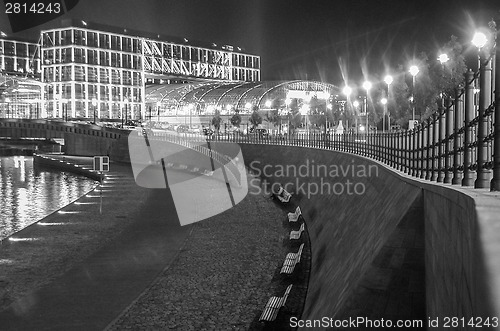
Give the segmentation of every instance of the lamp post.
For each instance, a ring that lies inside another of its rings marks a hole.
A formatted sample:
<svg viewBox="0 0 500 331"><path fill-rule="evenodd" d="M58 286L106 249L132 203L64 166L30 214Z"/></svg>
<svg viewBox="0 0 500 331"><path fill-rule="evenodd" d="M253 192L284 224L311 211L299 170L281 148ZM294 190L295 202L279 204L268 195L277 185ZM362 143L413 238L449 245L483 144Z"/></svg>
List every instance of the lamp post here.
<svg viewBox="0 0 500 331"><path fill-rule="evenodd" d="M350 96L352 92L352 88L350 86L346 85L343 89L342 92L346 97L346 102L349 108L349 106ZM349 133L350 130L349 127L347 120L346 121L346 127Z"/></svg>
<svg viewBox="0 0 500 331"><path fill-rule="evenodd" d="M381 131L385 132L385 115L387 112L387 105L388 101L385 97L381 99L381 102L383 106L383 130Z"/></svg>
<svg viewBox="0 0 500 331"><path fill-rule="evenodd" d="M357 114L357 109L359 106L359 102L360 101L356 100L353 102L353 106L356 111ZM358 117L356 113L355 119L356 135L358 132Z"/></svg>
<svg viewBox="0 0 500 331"><path fill-rule="evenodd" d="M386 82L387 88L387 100L386 105L384 108L384 114L383 118L384 124L385 122L385 116L387 112L387 114L389 118L388 124L390 128L390 113L388 112L388 108L387 104L389 99L390 101L390 86L393 82L393 77L390 75L386 75L384 79L385 84ZM385 132L385 123L384 125L383 131Z"/></svg>
<svg viewBox="0 0 500 331"><path fill-rule="evenodd" d="M414 125L415 117L415 84L416 76L419 72L419 68L415 65L412 65L409 70L409 71L412 76L412 97L411 95L412 101L412 118L413 124L411 125Z"/></svg>
<svg viewBox="0 0 500 331"><path fill-rule="evenodd" d="M368 108L367 99L369 94L369 90L372 88L372 84L370 81L366 81L364 82L363 83L363 88L365 89L366 93L366 95L364 99L364 105L363 103L365 113L366 115L366 129L367 135L369 131L368 114Z"/></svg>
<svg viewBox="0 0 500 331"><path fill-rule="evenodd" d="M95 98L92 99L93 111L93 124L96 124L96 113L97 103L97 99Z"/></svg>

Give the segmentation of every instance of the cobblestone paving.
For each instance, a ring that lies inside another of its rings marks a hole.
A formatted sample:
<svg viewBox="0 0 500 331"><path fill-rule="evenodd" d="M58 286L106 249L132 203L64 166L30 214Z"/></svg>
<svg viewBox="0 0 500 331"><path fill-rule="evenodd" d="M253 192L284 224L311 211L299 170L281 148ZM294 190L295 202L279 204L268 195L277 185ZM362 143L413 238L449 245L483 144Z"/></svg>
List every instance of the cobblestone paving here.
<svg viewBox="0 0 500 331"><path fill-rule="evenodd" d="M118 330L130 329L139 330L247 330L252 322L258 319L269 297L274 294L275 285L271 284L276 271L285 255L283 240L288 231L281 225L286 213L277 207L269 197L249 194L237 207L195 225L192 233L177 258L162 274L148 290L132 305L121 316L108 330Z"/></svg>

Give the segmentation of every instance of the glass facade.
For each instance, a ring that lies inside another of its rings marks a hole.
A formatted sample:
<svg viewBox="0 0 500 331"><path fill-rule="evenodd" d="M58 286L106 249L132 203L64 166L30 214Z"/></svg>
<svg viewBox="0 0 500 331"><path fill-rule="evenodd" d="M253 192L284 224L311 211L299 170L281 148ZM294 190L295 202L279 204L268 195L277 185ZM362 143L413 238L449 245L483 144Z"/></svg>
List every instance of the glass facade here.
<svg viewBox="0 0 500 331"><path fill-rule="evenodd" d="M82 21L65 21L60 28L41 31L39 44L0 38L0 78L13 81L29 78L33 80L26 89L31 95L25 99L26 108L36 100L38 116L50 118L120 119L125 117L132 119L143 119L146 111L146 85L153 84L190 83L192 87L194 81L230 83L238 85L244 82L255 82L260 80L260 57L246 53L242 50L228 45L220 46L213 44L202 46L192 45L187 39L151 37L147 33L133 32L118 28L100 26ZM7 103L14 99L14 87L17 83L8 84L4 82L1 94L2 109L6 115ZM15 116L26 117L31 116L29 111L21 111ZM23 102L17 89L18 110Z"/></svg>
<svg viewBox="0 0 500 331"><path fill-rule="evenodd" d="M230 82L218 82L187 84L175 84L159 86L151 86L146 89L146 106L155 114L159 121L168 122L168 116L187 116L187 109L196 109L196 115L212 115L217 111L224 115L232 114L236 110L241 114L250 114L254 109L263 110L271 108L276 109L286 109L289 97L296 100L297 96L291 96L290 92L311 97L315 96L321 99L334 98L342 93L335 85L319 82L296 80L298 81L240 82L236 83Z"/></svg>

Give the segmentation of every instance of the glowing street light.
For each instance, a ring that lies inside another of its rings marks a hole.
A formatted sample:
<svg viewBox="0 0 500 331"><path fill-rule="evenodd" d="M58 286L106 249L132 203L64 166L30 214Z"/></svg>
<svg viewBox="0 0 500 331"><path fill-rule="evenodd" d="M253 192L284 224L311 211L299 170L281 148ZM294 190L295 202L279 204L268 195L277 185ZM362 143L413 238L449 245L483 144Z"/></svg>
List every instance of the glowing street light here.
<svg viewBox="0 0 500 331"><path fill-rule="evenodd" d="M443 64L450 60L447 54L445 53L441 54L437 57L438 61L442 64Z"/></svg>
<svg viewBox="0 0 500 331"><path fill-rule="evenodd" d="M409 73L414 77L419 73L419 69L418 66L414 65L412 65L409 70Z"/></svg>
<svg viewBox="0 0 500 331"><path fill-rule="evenodd" d="M372 87L372 83L370 81L366 81L362 83L364 84L362 85L364 89L368 92Z"/></svg>
<svg viewBox="0 0 500 331"><path fill-rule="evenodd" d="M479 50L485 46L488 41L488 40L485 34L481 32L476 32L473 37L472 41L471 41L473 45L477 47Z"/></svg>
<svg viewBox="0 0 500 331"><path fill-rule="evenodd" d="M345 86L343 89L343 94L347 96L348 98L352 92L352 88L348 86Z"/></svg>
<svg viewBox="0 0 500 331"><path fill-rule="evenodd" d="M411 95L412 101L412 123L415 123L415 101L414 103L415 79L416 75L419 73L419 69L418 66L414 65L412 65L409 70L409 71L412 76L412 97Z"/></svg>
<svg viewBox="0 0 500 331"><path fill-rule="evenodd" d="M393 77L390 75L386 75L384 79L384 81L388 86L392 84L393 82Z"/></svg>

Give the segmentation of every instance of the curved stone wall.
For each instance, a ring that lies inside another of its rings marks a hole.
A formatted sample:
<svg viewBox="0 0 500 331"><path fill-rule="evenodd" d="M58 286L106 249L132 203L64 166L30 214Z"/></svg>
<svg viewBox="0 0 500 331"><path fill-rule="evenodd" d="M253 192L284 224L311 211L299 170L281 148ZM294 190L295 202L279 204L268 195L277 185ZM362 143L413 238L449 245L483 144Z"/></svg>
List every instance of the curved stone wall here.
<svg viewBox="0 0 500 331"><path fill-rule="evenodd" d="M311 240L312 261L308 293L302 319L320 319L324 317L335 317L341 312L381 248L414 202L421 198L425 225L425 276L427 317L434 319L438 317L443 328L443 317L489 317L499 316L500 283L498 270L500 266L500 237L493 220L500 211L500 200L492 194L481 191L447 187L414 179L373 160L345 153L297 147L241 144L246 164L254 172L272 182L288 185L288 190L294 194L290 211L295 203L300 205L306 220ZM332 172L325 176L311 170L324 165L329 169L344 169L344 173ZM345 189L347 180L358 185L358 192L351 194L347 191L341 192L341 183ZM349 166L355 166L355 171L347 170ZM325 191L335 185L337 190Z"/></svg>

